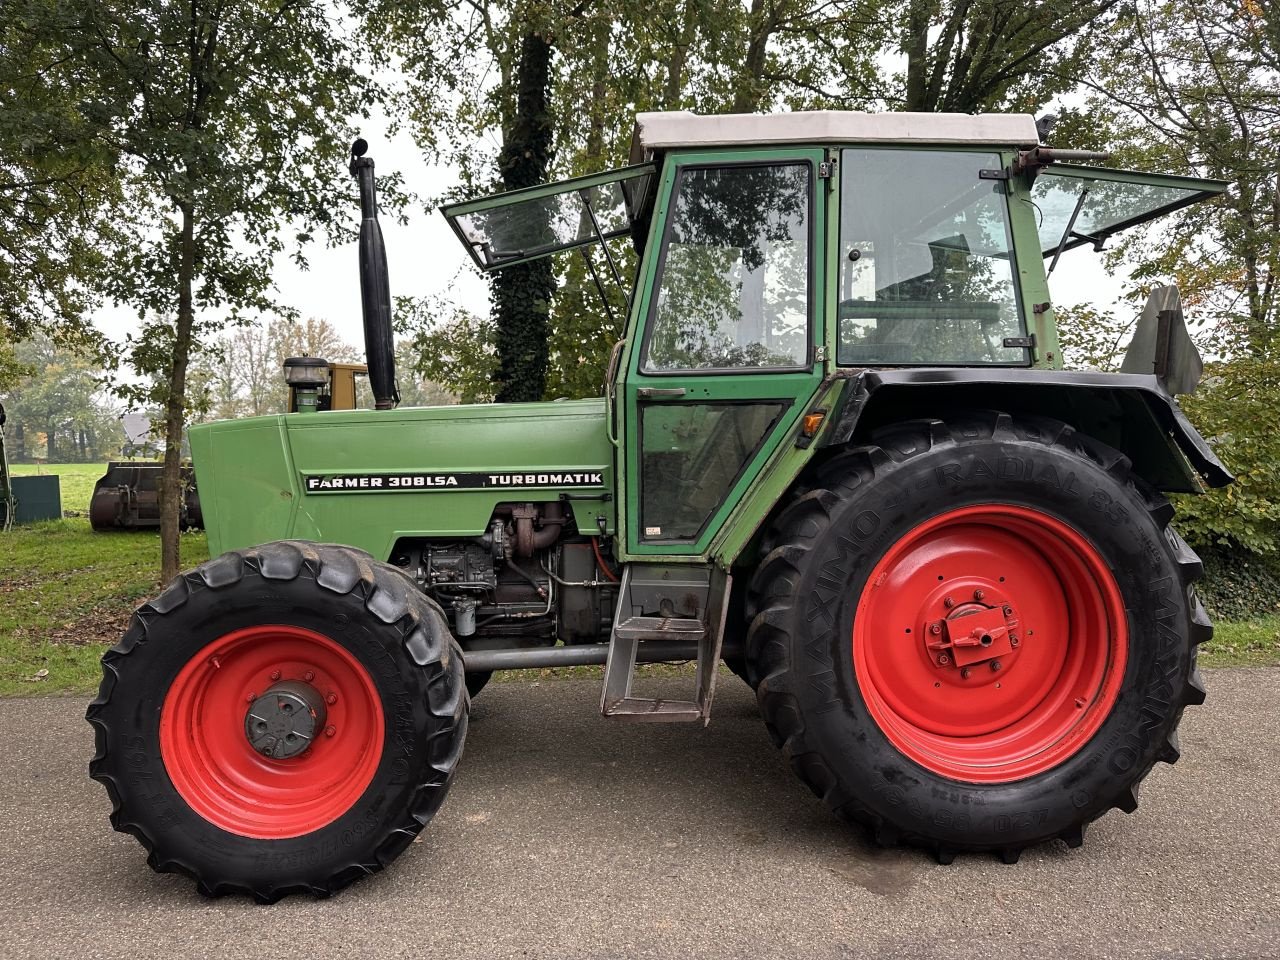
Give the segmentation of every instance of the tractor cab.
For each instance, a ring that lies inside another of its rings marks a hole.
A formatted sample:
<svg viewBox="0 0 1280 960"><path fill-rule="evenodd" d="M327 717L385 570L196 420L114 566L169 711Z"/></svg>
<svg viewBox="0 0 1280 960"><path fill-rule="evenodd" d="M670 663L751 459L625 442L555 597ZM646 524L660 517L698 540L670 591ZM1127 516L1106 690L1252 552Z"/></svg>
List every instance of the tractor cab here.
<svg viewBox="0 0 1280 960"><path fill-rule="evenodd" d="M1064 163L1105 160L1106 153L1040 147L1035 122L1026 115L965 116L820 112L706 117L681 112L638 115L629 167L448 206L442 211L482 272L576 249L595 276L625 286L629 312L620 362L607 388L611 435L617 438L624 558L731 558L743 544L743 528L726 523L771 462L788 460L787 448L825 441L852 412L847 381L1021 383L1031 371L1061 371L1062 361L1047 275L1065 250L1089 243L1099 250L1112 235L1221 192L1226 183ZM1174 451L1144 453L1159 477L1196 488ZM621 243L634 247L638 265L630 281L620 274Z"/></svg>

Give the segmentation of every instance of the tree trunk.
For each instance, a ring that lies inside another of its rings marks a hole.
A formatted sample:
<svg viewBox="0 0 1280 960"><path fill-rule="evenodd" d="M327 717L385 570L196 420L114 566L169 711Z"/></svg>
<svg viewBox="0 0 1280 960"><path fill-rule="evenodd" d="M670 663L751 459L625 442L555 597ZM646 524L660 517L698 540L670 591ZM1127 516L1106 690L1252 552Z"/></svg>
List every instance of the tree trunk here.
<svg viewBox="0 0 1280 960"><path fill-rule="evenodd" d="M906 83L904 110L918 112L930 109L927 99L927 91L929 83L928 42L931 3L926 0L911 0L907 16L906 33L901 46L907 60Z"/></svg>
<svg viewBox="0 0 1280 960"><path fill-rule="evenodd" d="M181 458L185 408L186 375L190 352L194 314L192 294L195 266L194 211L189 200L179 203L182 218L179 242L179 268L178 272L179 302L173 348L173 362L170 374L165 407L165 447L160 489L161 579L166 582L179 574L180 564L179 548L180 512L182 500L181 477Z"/></svg>
<svg viewBox="0 0 1280 960"><path fill-rule="evenodd" d="M667 74L662 105L662 109L670 111L679 109L683 91L689 50L695 38L696 28L696 19L688 1L681 8L681 24L678 38L667 64Z"/></svg>
<svg viewBox="0 0 1280 960"><path fill-rule="evenodd" d="M18 423L15 430L16 455L16 459L21 461L26 459L25 429L23 423Z"/></svg>
<svg viewBox="0 0 1280 960"><path fill-rule="evenodd" d="M732 109L732 113L749 113L758 110L761 98L763 78L768 46L774 28L771 11L767 10L767 0L752 0L749 17L749 27L750 33L743 66L739 74Z"/></svg>
<svg viewBox="0 0 1280 960"><path fill-rule="evenodd" d="M56 432L53 424L48 424L46 432L46 462L51 463L55 462L56 452Z"/></svg>
<svg viewBox="0 0 1280 960"><path fill-rule="evenodd" d="M496 272L492 282L491 295L496 321L496 344L499 362L498 381L495 398L499 403L542 400L546 384L549 331L548 315L555 284L552 259L544 258ZM510 190L536 185L546 180L551 157L553 123L548 107L553 49L547 38L534 29L523 37L516 73L516 112L498 161L505 189Z"/></svg>

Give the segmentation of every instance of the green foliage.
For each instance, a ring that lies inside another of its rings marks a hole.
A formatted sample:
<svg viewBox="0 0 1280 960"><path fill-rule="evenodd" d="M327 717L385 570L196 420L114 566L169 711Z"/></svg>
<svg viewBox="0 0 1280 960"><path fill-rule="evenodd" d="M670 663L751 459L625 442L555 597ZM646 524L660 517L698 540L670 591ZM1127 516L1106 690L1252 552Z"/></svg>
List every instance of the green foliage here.
<svg viewBox="0 0 1280 960"><path fill-rule="evenodd" d="M1251 555L1237 549L1209 546L1200 548L1201 559L1204 563L1204 579L1197 584L1197 591L1213 620L1242 621L1269 616L1280 616L1280 555L1273 553L1265 556Z"/></svg>
<svg viewBox="0 0 1280 960"><path fill-rule="evenodd" d="M40 336L17 346L14 357L23 372L9 389L0 392L8 417L6 429L8 455L14 462L34 458L53 460L99 460L117 454L124 437L117 411L103 388L103 371L99 362L81 349L59 346L47 337Z"/></svg>
<svg viewBox="0 0 1280 960"><path fill-rule="evenodd" d="M1237 545L1255 553L1275 555L1280 548L1280 431L1276 431L1276 411L1280 409L1280 362L1273 358L1241 356L1228 362L1209 364L1205 379L1197 393L1181 402L1189 418L1210 442L1219 456L1236 475L1236 484L1197 496L1177 497L1181 528L1196 544Z"/></svg>
<svg viewBox="0 0 1280 960"><path fill-rule="evenodd" d="M495 350L496 326L489 318L480 318L466 310L430 300L415 301L403 297L397 301L400 332L409 334L411 339L402 342L405 355L417 359L413 364L401 363L401 369L425 378L460 398L463 403L493 402L498 364Z"/></svg>
<svg viewBox="0 0 1280 960"><path fill-rule="evenodd" d="M1119 0L1066 0L1051 4L1030 4L1017 0L900 0L889 5L899 26L899 49L907 58L906 70L891 90L899 96L900 110L970 112L998 109L1035 110L1056 94L1072 90L1083 66L1095 56L1097 38L1114 29L1114 12Z"/></svg>
<svg viewBox="0 0 1280 960"><path fill-rule="evenodd" d="M332 239L352 232L332 210L349 206L355 188L345 170L352 118L363 115L381 93L361 70L361 52L331 6L317 0L214 0L124 2L120 0L22 0L18 32L40 37L50 83L77 92L73 111L83 122L76 145L88 153L110 151L118 202L112 209L114 230L98 239L110 269L101 273L101 294L138 310L139 326L123 347L123 357L140 379L119 387L128 400L162 408L166 455L161 491L166 576L177 572L178 453L188 409L188 365L223 326L251 315L287 314L272 296L272 258L291 250L299 262L301 245L318 233ZM398 203L394 178L382 179L384 206Z"/></svg>
<svg viewBox="0 0 1280 960"><path fill-rule="evenodd" d="M1085 304L1077 304L1069 306L1055 306L1054 313L1064 364L1067 368L1106 371L1114 371L1118 369L1138 315L1136 311L1130 319L1118 317L1115 313Z"/></svg>
<svg viewBox="0 0 1280 960"><path fill-rule="evenodd" d="M89 115L82 107L100 92L91 78L64 61L65 53L59 34L64 16L62 0L7 0L0 22L0 141L6 145L0 160L0 338L25 339L36 331L83 332L87 326L86 310L95 303L95 286L109 262L101 248L101 241L116 234L111 214L119 197L116 170L117 150L102 134L101 118ZM4 386L4 350L0 347L0 386Z"/></svg>

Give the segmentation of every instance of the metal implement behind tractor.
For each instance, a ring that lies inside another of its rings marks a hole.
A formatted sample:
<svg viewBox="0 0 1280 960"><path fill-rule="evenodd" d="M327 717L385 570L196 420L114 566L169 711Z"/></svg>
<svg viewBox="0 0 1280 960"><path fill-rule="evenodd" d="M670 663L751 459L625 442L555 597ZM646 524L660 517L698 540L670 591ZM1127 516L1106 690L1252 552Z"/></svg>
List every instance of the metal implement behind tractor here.
<svg viewBox="0 0 1280 960"><path fill-rule="evenodd" d="M1225 184L1067 164L1106 158L1040 146L1032 117L830 113L767 116L640 115L629 168L450 206L443 212L481 270L493 271L564 251L579 251L598 281L623 283L617 257L628 242L638 258L625 329L600 400L397 410L389 298L371 163L358 141L351 167L362 193L361 270L373 410L323 410L324 361L297 357L288 370L296 413L195 426L189 431L213 560L179 577L137 613L121 643L103 658L104 684L88 715L98 741L91 771L112 796L114 825L140 838L155 868L192 874L203 893L246 892L267 901L298 890L323 895L384 866L405 849L441 804L463 748L470 701L495 669L604 663L600 713L611 721L709 722L721 660L755 689L768 731L796 772L840 819L866 826L879 842L920 845L945 863L963 851L993 851L1008 862L1041 841L1080 845L1087 825L1113 808L1136 809L1138 785L1157 761L1174 762L1181 711L1203 700L1195 649L1212 631L1192 588L1201 564L1173 529L1166 492L1194 492L1232 479L1179 410L1171 391L1194 386L1196 364L1174 289L1156 291L1121 374L1064 372L1044 260L1222 191ZM698 664L687 698L658 701L632 689L637 662L692 659Z"/></svg>
<svg viewBox="0 0 1280 960"><path fill-rule="evenodd" d="M89 507L91 527L96 531L157 529L160 525L159 488L163 465L157 462L114 461L107 464L106 472L95 484ZM203 528L203 517L193 469L189 466L182 466L183 501L180 508L180 523L183 528Z"/></svg>

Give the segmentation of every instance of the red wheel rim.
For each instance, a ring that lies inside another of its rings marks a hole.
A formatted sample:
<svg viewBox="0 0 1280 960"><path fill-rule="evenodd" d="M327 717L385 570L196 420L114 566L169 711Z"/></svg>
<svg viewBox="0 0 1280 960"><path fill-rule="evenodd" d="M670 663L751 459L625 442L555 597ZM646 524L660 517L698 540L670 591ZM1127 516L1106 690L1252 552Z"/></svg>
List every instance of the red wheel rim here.
<svg viewBox="0 0 1280 960"><path fill-rule="evenodd" d="M1019 780L1050 770L1078 752L1107 718L1119 695L1127 653L1125 608L1113 575L1095 547L1074 528L1042 512L1013 505L979 505L948 511L915 527L890 549L870 574L855 611L853 645L855 676L872 718L897 749L931 771L959 781L995 783Z"/></svg>
<svg viewBox="0 0 1280 960"><path fill-rule="evenodd" d="M160 749L165 768L176 790L195 812L221 829L249 838L276 839L300 836L331 824L355 804L371 781L381 757L385 729L381 702L370 675L351 653L328 637L294 626L261 625L226 634L206 646L184 666L167 692L160 716ZM325 702L325 722L305 754L278 760L256 752L245 733L245 716L254 700L280 681L306 682Z"/></svg>

